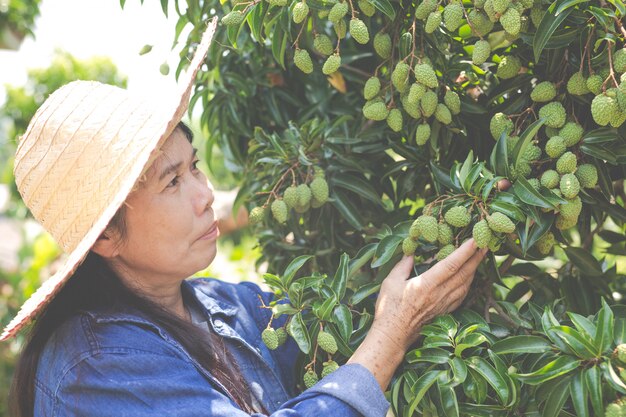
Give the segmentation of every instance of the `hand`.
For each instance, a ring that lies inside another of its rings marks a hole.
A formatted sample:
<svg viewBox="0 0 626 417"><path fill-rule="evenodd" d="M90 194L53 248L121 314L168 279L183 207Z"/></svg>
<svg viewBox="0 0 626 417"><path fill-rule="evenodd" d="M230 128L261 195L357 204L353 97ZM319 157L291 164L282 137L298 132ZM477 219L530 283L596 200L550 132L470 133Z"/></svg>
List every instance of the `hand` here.
<svg viewBox="0 0 626 417"><path fill-rule="evenodd" d="M408 279L409 275L412 271L413 257L405 257L397 264L383 282L376 306L375 318L371 328L363 342L347 363L358 363L370 370L384 391L387 387L395 370L402 360L407 349L417 339L419 330L423 325L437 315L452 311L458 307L466 295L474 276L476 269L486 254L486 249L478 251L472 238L450 255L420 276Z"/></svg>
<svg viewBox="0 0 626 417"><path fill-rule="evenodd" d="M372 327L387 334L391 342L395 344L404 351L417 339L420 327L437 315L456 310L467 294L477 268L488 249L478 251L473 239L470 239L442 261L421 275L413 278L407 279L412 270L413 262L411 257L405 257L398 263L384 281L377 302L374 322Z"/></svg>

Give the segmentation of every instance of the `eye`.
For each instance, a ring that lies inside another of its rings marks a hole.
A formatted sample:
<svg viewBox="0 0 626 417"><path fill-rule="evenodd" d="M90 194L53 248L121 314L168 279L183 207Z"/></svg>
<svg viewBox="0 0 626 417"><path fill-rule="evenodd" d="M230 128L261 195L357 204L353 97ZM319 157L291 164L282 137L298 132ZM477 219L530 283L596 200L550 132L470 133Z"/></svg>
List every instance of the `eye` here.
<svg viewBox="0 0 626 417"><path fill-rule="evenodd" d="M168 183L167 188L174 187L178 185L179 183L179 176L177 175Z"/></svg>
<svg viewBox="0 0 626 417"><path fill-rule="evenodd" d="M197 159L193 161L191 165L191 170L193 171L197 171L198 169L198 167L197 166L200 161L198 160L200 159Z"/></svg>

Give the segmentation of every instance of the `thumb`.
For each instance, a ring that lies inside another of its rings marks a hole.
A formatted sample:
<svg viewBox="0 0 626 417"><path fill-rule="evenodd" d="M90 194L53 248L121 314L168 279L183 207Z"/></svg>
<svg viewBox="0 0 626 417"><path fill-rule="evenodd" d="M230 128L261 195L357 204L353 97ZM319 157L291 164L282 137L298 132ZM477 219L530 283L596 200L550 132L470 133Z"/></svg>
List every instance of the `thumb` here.
<svg viewBox="0 0 626 417"><path fill-rule="evenodd" d="M398 281L403 281L407 280L409 276L412 271L414 263L414 256L404 256L394 267L387 276L385 280Z"/></svg>

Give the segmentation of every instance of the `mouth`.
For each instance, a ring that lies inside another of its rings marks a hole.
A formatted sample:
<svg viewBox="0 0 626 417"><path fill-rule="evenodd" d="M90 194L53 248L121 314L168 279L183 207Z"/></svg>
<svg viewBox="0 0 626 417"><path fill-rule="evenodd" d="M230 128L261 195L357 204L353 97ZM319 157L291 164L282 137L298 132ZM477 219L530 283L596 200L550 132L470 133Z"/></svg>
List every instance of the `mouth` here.
<svg viewBox="0 0 626 417"><path fill-rule="evenodd" d="M211 225L205 232L203 235L198 238L198 240L209 240L216 239L219 235L219 230L217 221L214 221Z"/></svg>

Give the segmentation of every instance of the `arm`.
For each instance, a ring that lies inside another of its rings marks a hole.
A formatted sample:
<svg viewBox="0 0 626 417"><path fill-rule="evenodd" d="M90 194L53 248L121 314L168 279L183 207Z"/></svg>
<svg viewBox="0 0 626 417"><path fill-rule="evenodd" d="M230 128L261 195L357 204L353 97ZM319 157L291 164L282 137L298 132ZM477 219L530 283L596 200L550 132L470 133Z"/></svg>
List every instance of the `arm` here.
<svg viewBox="0 0 626 417"><path fill-rule="evenodd" d="M174 356L136 350L104 349L103 353L84 358L67 372L54 391L54 413L49 410L36 410L41 414L67 417L78 416L120 416L145 417L159 415L186 417L210 416L215 417L243 417L248 416L205 379L193 365ZM315 387L292 399L270 416L275 417L303 417L324 415L326 410L332 410L332 415L337 417L384 416L388 406L374 379L366 369L358 365L345 366ZM362 398L352 403L351 398Z"/></svg>

